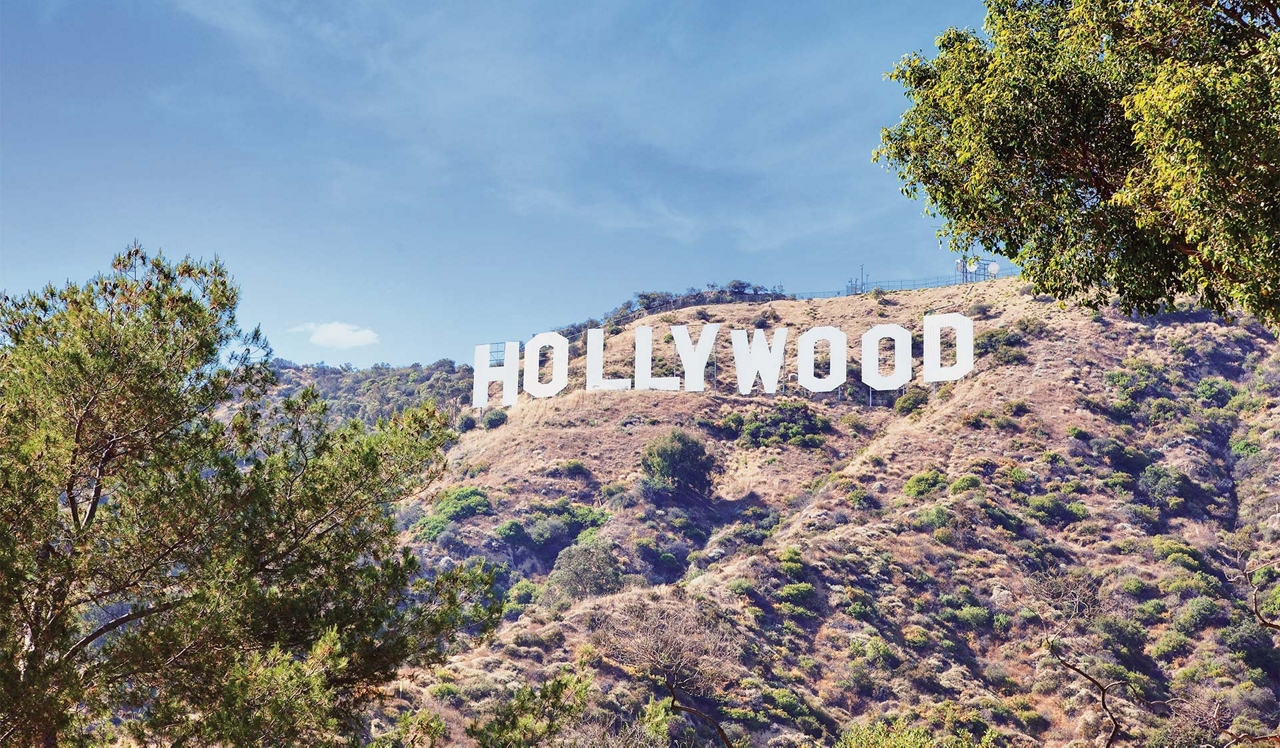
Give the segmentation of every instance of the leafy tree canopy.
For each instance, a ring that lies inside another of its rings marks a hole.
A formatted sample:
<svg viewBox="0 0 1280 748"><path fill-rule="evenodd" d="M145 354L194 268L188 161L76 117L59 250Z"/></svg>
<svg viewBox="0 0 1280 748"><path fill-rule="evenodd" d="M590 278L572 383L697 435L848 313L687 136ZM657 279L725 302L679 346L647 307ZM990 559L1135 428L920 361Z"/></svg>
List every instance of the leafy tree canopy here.
<svg viewBox="0 0 1280 748"><path fill-rule="evenodd" d="M267 408L262 397L272 379L266 342L236 325L237 290L222 265L150 258L136 245L116 259L111 272L82 285L52 286L22 298L0 297L0 603L0 744L44 744L116 741L257 744L336 743L359 733L361 711L403 664L440 662L460 636L485 631L501 614L490 569L464 565L429 577L398 543L389 504L441 474L448 428L431 407L412 408L370 430L357 422L333 428L313 391Z"/></svg>
<svg viewBox="0 0 1280 748"><path fill-rule="evenodd" d="M876 157L898 173L908 196L925 195L927 212L945 219L941 231L955 251L985 250L1013 259L1041 291L1096 304L1115 296L1124 308L1150 314L1179 294L1190 293L1219 313L1243 310L1274 326L1280 317L1280 4L1267 0L988 0L985 34L950 28L937 39L938 56L907 55L889 75L904 85L911 104L897 125L884 131Z"/></svg>

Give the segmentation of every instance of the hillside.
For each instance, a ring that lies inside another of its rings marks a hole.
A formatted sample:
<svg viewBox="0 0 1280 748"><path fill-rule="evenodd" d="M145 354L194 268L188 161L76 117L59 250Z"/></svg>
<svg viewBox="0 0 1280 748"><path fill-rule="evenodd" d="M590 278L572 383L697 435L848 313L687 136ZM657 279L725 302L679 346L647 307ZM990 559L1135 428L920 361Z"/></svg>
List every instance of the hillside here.
<svg viewBox="0 0 1280 748"><path fill-rule="evenodd" d="M1103 745L1110 730L1091 683L1062 665L1043 643L1053 633L1061 659L1105 682L1126 682L1108 693L1123 730L1115 744L1166 745L1199 738L1186 715L1219 702L1229 728L1261 734L1280 725L1280 665L1272 633L1255 624L1240 565L1256 568L1280 555L1280 343L1254 322L1229 325L1191 307L1146 320L1070 307L1025 294L1015 279L933 290L816 300L700 306L638 319L607 340L605 374L629 375L633 327L654 325L658 376L677 358L662 337L669 325L720 321L733 328L836 325L856 338L874 323L893 322L919 333L926 310L967 312L976 319L979 356L975 371L961 381L869 404L855 372L846 391L815 397L732 394L732 369L720 368L714 392L582 392L583 361L574 358L568 394L538 402L522 397L501 426L468 430L451 450L448 480L400 507L405 536L432 567L480 555L504 566L511 597L505 622L492 641L433 672L405 672L379 723L423 706L446 714L459 742L464 724L522 681L540 681L575 663L593 676L589 720L632 720L659 691L613 657L602 633L630 600L665 600L696 611L734 645L725 679L697 703L737 737L759 746L831 745L849 724L889 715L943 732L991 733L995 745ZM658 484L640 468L645 447L676 428L703 440L716 465L707 495ZM1280 575L1272 569L1255 573L1262 615L1280 617ZM689 745L716 737L694 718L676 715L671 735ZM1054 611L1064 584L1089 605ZM1142 701L1174 701L1180 722ZM731 363L728 335L721 332L717 360Z"/></svg>

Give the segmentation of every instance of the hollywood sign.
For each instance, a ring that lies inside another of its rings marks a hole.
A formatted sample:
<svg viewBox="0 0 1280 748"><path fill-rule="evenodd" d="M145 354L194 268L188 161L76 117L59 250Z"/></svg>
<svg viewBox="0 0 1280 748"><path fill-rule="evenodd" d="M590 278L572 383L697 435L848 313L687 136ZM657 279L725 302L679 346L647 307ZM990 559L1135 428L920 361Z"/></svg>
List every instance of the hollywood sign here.
<svg viewBox="0 0 1280 748"><path fill-rule="evenodd" d="M673 326L669 329L685 376L653 376L653 327L635 327L635 352L633 378L606 378L604 374L604 329L587 330L586 391L646 390L700 392L705 390L705 370L720 331L720 324L706 324L695 342L686 326ZM500 382L502 406L516 405L523 373L523 390L535 398L551 398L566 389L569 379L569 341L560 333L546 332L534 336L525 344L522 368L519 342L505 342L503 363L492 364L488 344L475 347L473 407L488 406L490 383ZM959 380L973 369L973 322L958 312L924 316L923 380L927 383ZM848 339L844 330L826 325L805 330L796 341L796 383L813 393L832 392L847 382ZM872 389L882 391L899 389L913 379L912 335L907 329L895 324L880 324L866 331L861 338L862 382ZM789 328L774 328L771 341L766 330L730 330L738 393L750 395L758 380L765 394L775 394L782 374ZM954 329L955 338L955 363L942 365L942 329ZM881 372L879 349L882 339L892 341L892 372ZM821 377L816 372L818 344L824 342L829 346L829 371ZM550 350L550 375L546 382L539 377L544 350Z"/></svg>

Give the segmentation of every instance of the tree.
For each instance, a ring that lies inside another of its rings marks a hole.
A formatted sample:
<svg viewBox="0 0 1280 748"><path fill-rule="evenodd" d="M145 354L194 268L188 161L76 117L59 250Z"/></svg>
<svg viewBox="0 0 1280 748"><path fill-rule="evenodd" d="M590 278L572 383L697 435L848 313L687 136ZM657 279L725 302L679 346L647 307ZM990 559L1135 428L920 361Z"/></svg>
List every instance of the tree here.
<svg viewBox="0 0 1280 748"><path fill-rule="evenodd" d="M0 300L0 667L0 743L43 745L80 739L243 744L328 743L358 732L360 712L404 663L439 663L461 636L488 631L501 615L490 569L471 565L424 577L413 554L398 546L391 503L438 476L444 468L443 445L452 437L442 416L426 405L368 429L356 422L333 428L312 390L269 408L262 399L272 380L269 348L258 332L244 333L236 324L237 289L221 264L149 258L136 244L114 260L113 270L88 282Z"/></svg>
<svg viewBox="0 0 1280 748"><path fill-rule="evenodd" d="M715 466L715 459L707 453L705 446L700 440L679 429L674 430L647 445L641 459L641 466L650 480L664 484L668 487L686 490L701 495L707 494L711 489L711 473Z"/></svg>
<svg viewBox="0 0 1280 748"><path fill-rule="evenodd" d="M576 543L565 548L558 554L552 571L548 578L548 588L562 595L570 601L582 600L588 597L613 593L622 588L622 577L620 567L609 544L596 538L590 541Z"/></svg>
<svg viewBox="0 0 1280 748"><path fill-rule="evenodd" d="M669 600L653 603L637 598L624 605L606 624L603 639L608 654L636 674L654 681L666 692L673 710L694 716L710 725L727 748L733 746L724 730L712 715L681 699L681 695L697 698L710 695L727 681L738 653L737 648L727 636L713 626L696 606L687 601Z"/></svg>
<svg viewBox="0 0 1280 748"><path fill-rule="evenodd" d="M938 56L907 55L889 75L903 85L912 104L895 127L884 130L875 157L897 172L908 196L925 195L927 212L945 219L941 231L955 251L967 252L975 247L1014 259L1038 290L1095 304L1115 296L1124 308L1150 314L1186 292L1221 314L1239 308L1270 324L1280 323L1280 85L1280 6L1272 0L1068 0L988 0L984 34L949 28L937 39Z"/></svg>

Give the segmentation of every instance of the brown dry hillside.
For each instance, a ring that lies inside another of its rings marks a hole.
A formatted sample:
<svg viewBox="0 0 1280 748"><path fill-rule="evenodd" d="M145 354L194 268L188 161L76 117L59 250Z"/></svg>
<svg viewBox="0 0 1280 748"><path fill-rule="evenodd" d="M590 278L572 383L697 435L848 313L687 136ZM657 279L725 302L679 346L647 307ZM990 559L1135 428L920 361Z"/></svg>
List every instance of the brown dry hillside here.
<svg viewBox="0 0 1280 748"><path fill-rule="evenodd" d="M1111 728L1088 681L1060 665L1043 642L1054 632L1062 659L1104 682L1125 682L1109 692L1122 729L1115 744L1169 745L1176 735L1216 743L1146 701L1220 699L1227 728L1261 734L1280 724L1280 662L1272 633L1256 624L1239 566L1257 567L1280 555L1280 344L1253 322L1229 325L1190 307L1145 321L1061 305L1023 293L1014 280L887 295L690 308L634 322L655 327L656 374L679 362L664 335L670 324L789 327L793 334L819 324L840 326L851 336L851 396L803 397L792 385L779 396L734 395L728 330L721 332L717 393L583 392L583 360L575 358L568 393L548 400L521 399L503 426L466 432L451 452L448 481L402 507L407 536L432 567L482 555L503 565L511 595L506 620L491 643L459 655L437 672L405 672L385 715L426 707L449 715L455 741L465 744L459 724L485 712L512 687L576 666L593 675L589 720L632 719L658 690L607 654L601 627L629 598L674 598L732 637L739 651L725 685L694 702L751 745L832 745L849 724L891 715L944 732L992 733L994 745L1102 745ZM961 382L918 392L918 408L884 398L870 408L857 377L857 338L871 325L892 321L918 333L925 311L965 311L975 317L980 351L975 371ZM668 490L644 480L640 459L646 446L675 427L703 440L717 465L710 495ZM1073 580L1098 597L1085 615L1056 613L1045 589L1052 578ZM608 337L606 373L630 376L632 327ZM1254 574L1262 615L1280 618L1277 573ZM699 744L715 736L697 723L675 718L672 739Z"/></svg>

